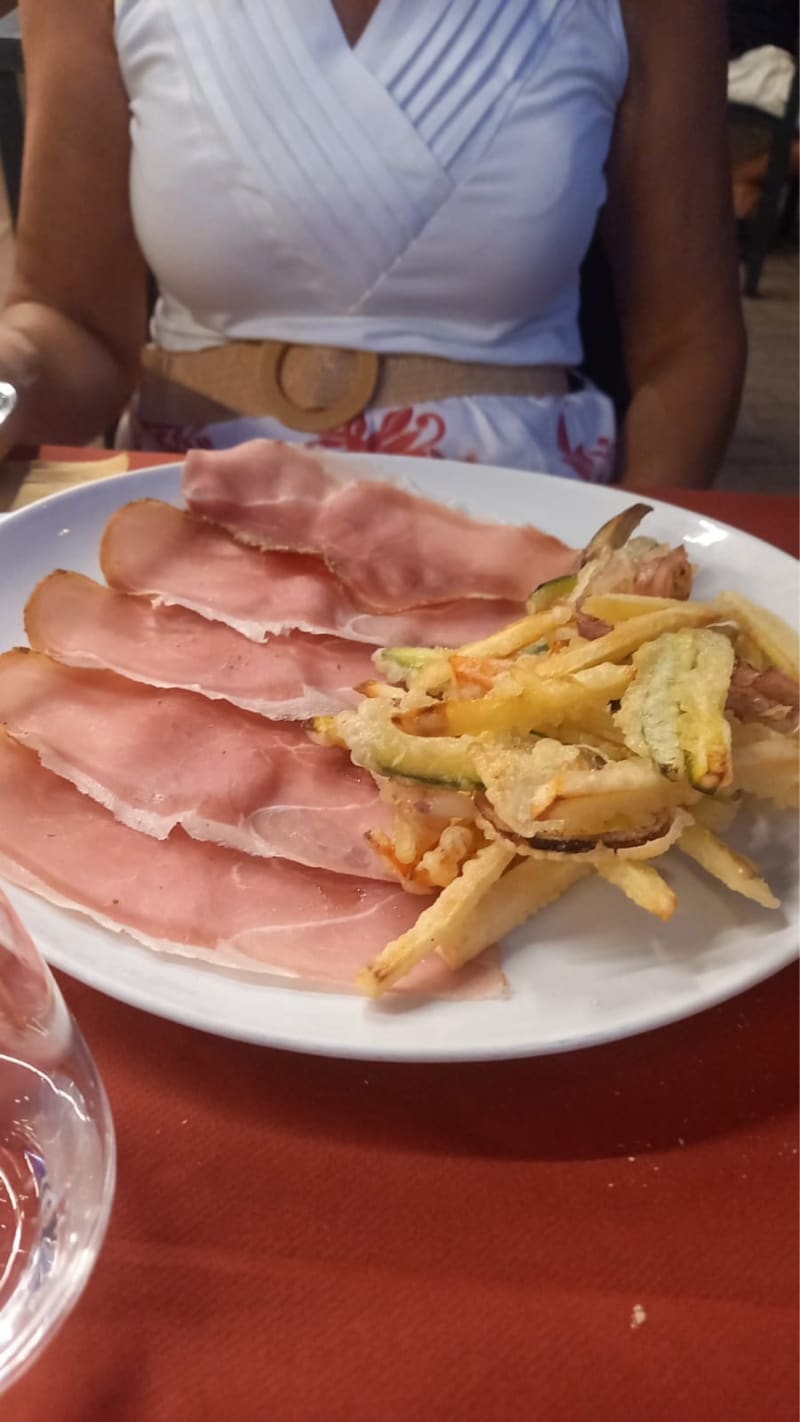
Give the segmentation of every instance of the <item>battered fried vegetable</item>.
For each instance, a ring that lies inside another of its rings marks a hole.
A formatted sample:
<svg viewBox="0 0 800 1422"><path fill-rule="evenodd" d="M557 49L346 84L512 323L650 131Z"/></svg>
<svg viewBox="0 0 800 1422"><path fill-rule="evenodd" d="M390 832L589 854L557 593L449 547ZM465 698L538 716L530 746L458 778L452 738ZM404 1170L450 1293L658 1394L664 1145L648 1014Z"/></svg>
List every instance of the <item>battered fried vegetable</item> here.
<svg viewBox="0 0 800 1422"><path fill-rule="evenodd" d="M597 690L570 678L549 681L534 677L519 678L514 672L506 672L497 683L495 690L484 696L461 699L449 699L399 715L397 725L411 734L426 736L453 736L490 734L504 736L550 735L564 725L585 727L586 731L613 741L618 739L618 733L607 707L608 700L604 689Z"/></svg>
<svg viewBox="0 0 800 1422"><path fill-rule="evenodd" d="M598 874L623 892L632 902L664 921L668 921L672 916L677 905L677 897L655 867L648 864L615 857L596 862L595 868Z"/></svg>
<svg viewBox="0 0 800 1422"><path fill-rule="evenodd" d="M702 626L717 619L719 614L716 604L688 602L633 618L620 624L604 636L536 660L533 664L539 676L556 677L575 673L603 662L619 662L624 660L644 644L653 640L665 633L688 627Z"/></svg>
<svg viewBox="0 0 800 1422"><path fill-rule="evenodd" d="M481 787L481 780L475 764L471 739L467 737L441 737L433 739L410 735L394 724L395 707L391 701L379 698L362 702L357 711L341 713L333 718L316 718L314 731L333 743L348 746L353 762L376 775L402 778L459 789L473 790Z"/></svg>
<svg viewBox="0 0 800 1422"><path fill-rule="evenodd" d="M679 848L709 873L730 889L756 902L762 907L776 909L780 907L780 901L775 896L751 860L733 850L708 829L695 825L685 829L678 842Z"/></svg>
<svg viewBox="0 0 800 1422"><path fill-rule="evenodd" d="M724 715L734 660L733 650L727 637L707 629L694 628L665 634L639 648L632 658L637 676L623 697L616 720L627 746L637 755L648 756L668 778L675 780L686 778L692 786L709 793L732 783L730 727Z"/></svg>
<svg viewBox="0 0 800 1422"><path fill-rule="evenodd" d="M392 683L405 681L408 677L424 667L448 657L449 649L416 647L389 647L381 649L373 655L373 661L379 673Z"/></svg>
<svg viewBox="0 0 800 1422"><path fill-rule="evenodd" d="M731 618L745 635L760 649L766 666L773 666L797 681L800 675L797 634L777 615L755 604L740 593L724 592L718 599L718 607Z"/></svg>
<svg viewBox="0 0 800 1422"><path fill-rule="evenodd" d="M635 503L602 525L584 549L581 560L581 566L586 565L604 553L621 548L628 540L646 515L652 511L652 506L642 503Z"/></svg>
<svg viewBox="0 0 800 1422"><path fill-rule="evenodd" d="M682 600L634 594L616 593L597 593L586 597L582 604L582 610L590 616L612 625L658 611L682 609L686 605Z"/></svg>
<svg viewBox="0 0 800 1422"><path fill-rule="evenodd" d="M538 613L548 608L554 604L569 599L575 591L578 580L577 575L562 575L539 585L530 596L527 602L527 608L530 613Z"/></svg>
<svg viewBox="0 0 800 1422"><path fill-rule="evenodd" d="M442 891L438 899L422 913L412 928L389 944L358 976L357 983L368 996L378 997L432 952L439 950L444 954L455 949L467 930L471 919L487 892L516 856L513 848L497 841L484 847L465 864L460 875Z"/></svg>
<svg viewBox="0 0 800 1422"><path fill-rule="evenodd" d="M754 865L719 840L748 794L789 806L798 800L797 641L780 620L734 593L706 603L688 601L693 573L685 550L629 536L645 509L639 505L610 523L590 544L577 572L541 585L528 601L528 615L484 640L458 648L391 647L375 655L378 678L358 688L366 698L357 709L315 722L317 738L348 748L354 761L371 772L394 808L392 831L371 831L369 843L411 893L441 892L411 930L389 945L358 979L363 990L377 997L432 951L457 968L564 892L582 876L597 874L646 911L667 922L676 908L676 894L654 864L677 847L727 887L770 909L779 903Z"/></svg>
<svg viewBox="0 0 800 1422"><path fill-rule="evenodd" d="M527 860L510 868L488 890L478 906L457 934L449 934L438 947L439 955L454 969L469 961L560 897L576 883L590 873L589 865L573 861L559 861Z"/></svg>

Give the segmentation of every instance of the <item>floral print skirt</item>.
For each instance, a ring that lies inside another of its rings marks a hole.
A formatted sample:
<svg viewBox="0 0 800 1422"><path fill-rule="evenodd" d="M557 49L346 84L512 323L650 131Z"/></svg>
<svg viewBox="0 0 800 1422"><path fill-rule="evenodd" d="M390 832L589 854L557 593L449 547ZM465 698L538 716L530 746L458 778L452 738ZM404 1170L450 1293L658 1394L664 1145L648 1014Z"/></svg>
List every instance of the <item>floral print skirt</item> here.
<svg viewBox="0 0 800 1422"><path fill-rule="evenodd" d="M253 438L264 437L342 451L410 455L524 469L598 483L612 482L614 475L616 440L614 409L607 397L589 384L561 396L469 396L393 409L369 409L342 426L312 437L292 430L273 417L237 418L199 428L145 423L137 417L135 403L119 442L135 449L181 454L192 448L226 448Z"/></svg>

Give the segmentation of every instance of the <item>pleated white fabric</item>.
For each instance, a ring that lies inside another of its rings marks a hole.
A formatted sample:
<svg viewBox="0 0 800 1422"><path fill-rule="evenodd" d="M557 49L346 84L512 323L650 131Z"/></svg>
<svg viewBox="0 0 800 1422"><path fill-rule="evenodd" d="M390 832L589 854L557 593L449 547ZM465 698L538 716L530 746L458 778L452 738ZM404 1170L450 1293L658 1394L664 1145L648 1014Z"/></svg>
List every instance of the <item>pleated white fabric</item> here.
<svg viewBox="0 0 800 1422"><path fill-rule="evenodd" d="M616 0L381 0L360 41L350 48L330 0L117 0L117 45L131 106L133 212L139 239L163 293L153 323L153 338L168 349L196 349L234 339L277 339L510 364L577 364L581 356L577 324L578 270L605 195L604 163L627 70L627 48ZM585 403L580 445L614 442L610 408L596 392L584 390L567 397L566 413ZM542 407L560 403L513 398L508 405L540 422ZM472 457L486 457L474 419ZM497 398L476 408L497 416Z"/></svg>

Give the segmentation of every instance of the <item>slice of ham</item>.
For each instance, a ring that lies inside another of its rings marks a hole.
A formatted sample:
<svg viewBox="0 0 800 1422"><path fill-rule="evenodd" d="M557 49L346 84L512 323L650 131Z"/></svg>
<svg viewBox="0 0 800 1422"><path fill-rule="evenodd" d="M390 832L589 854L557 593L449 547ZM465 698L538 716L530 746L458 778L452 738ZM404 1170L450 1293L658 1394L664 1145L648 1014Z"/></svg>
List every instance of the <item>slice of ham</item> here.
<svg viewBox="0 0 800 1422"><path fill-rule="evenodd" d="M238 544L224 529L157 500L143 500L126 505L113 516L106 529L101 548L101 565L108 584L117 590L151 597L161 606L180 605L208 619L223 622L255 642L293 629L379 645L457 646L489 635L525 613L523 604L499 600L464 600L391 616L379 616L359 608L345 588L320 560L295 553L265 552Z"/></svg>
<svg viewBox="0 0 800 1422"><path fill-rule="evenodd" d="M745 661L737 661L732 675L727 701L727 710L744 723L761 722L776 730L788 733L796 729L800 707L800 688L795 680L777 668L771 667L760 671Z"/></svg>
<svg viewBox="0 0 800 1422"><path fill-rule="evenodd" d="M219 698L273 719L302 719L334 713L361 700L353 688L375 675L370 646L337 638L293 632L256 644L221 622L213 623L179 606L153 606L148 599L114 591L78 573L56 571L37 585L26 607L25 624L31 646L73 666L106 669L155 687L179 687L213 699Z"/></svg>
<svg viewBox="0 0 800 1422"><path fill-rule="evenodd" d="M349 990L358 971L388 941L411 927L422 903L394 886L325 872L278 860L261 860L210 844L194 842L178 830L163 843L129 829L66 781L43 768L33 753L0 735L0 875L58 905L79 910L108 929L124 931L149 947L230 967L271 974L302 984ZM476 959L473 972L454 975L434 956L407 979L406 990L430 995L489 996L501 992L505 981L492 954Z"/></svg>
<svg viewBox="0 0 800 1422"><path fill-rule="evenodd" d="M103 671L74 669L24 649L0 655L0 722L10 735L36 752L44 766L65 777L131 828L164 839L178 824L191 836L264 857L279 857L337 872L376 878L391 877L364 837L371 828L391 829L391 811L381 801L371 776L355 767L346 751L313 743L299 724L268 721L221 701L212 704L188 691L154 689Z"/></svg>
<svg viewBox="0 0 800 1422"><path fill-rule="evenodd" d="M670 546L646 537L635 537L619 548L601 550L597 556L592 558L593 571L584 588L583 596L607 592L664 597L686 600L691 596L694 571L684 545Z"/></svg>
<svg viewBox="0 0 800 1422"><path fill-rule="evenodd" d="M272 441L256 440L225 451L190 451L186 460L182 488L191 510L236 531L237 535L264 548L301 551L321 556L363 607L387 614L462 598L491 598L522 602L538 584L575 569L577 553L538 529L479 522L460 512L389 483L336 477L309 451Z"/></svg>

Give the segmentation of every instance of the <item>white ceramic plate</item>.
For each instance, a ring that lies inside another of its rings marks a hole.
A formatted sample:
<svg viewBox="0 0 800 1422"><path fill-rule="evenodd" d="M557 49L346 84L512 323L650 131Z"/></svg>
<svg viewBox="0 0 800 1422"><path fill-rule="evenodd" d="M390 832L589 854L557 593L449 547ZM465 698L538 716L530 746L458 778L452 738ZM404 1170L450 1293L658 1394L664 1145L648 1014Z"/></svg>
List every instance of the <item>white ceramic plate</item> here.
<svg viewBox="0 0 800 1422"><path fill-rule="evenodd" d="M785 907L773 914L719 888L676 854L667 871L681 901L672 923L662 926L600 881L587 881L508 939L503 956L511 991L507 999L475 1002L437 1001L376 1007L357 997L292 989L158 954L14 888L8 891L49 962L104 992L146 1010L211 1032L270 1045L330 1055L407 1060L489 1059L559 1051L623 1037L676 1020L721 1001L776 972L796 954L798 918L796 855L792 815L739 828L737 845L754 853ZM41 502L8 517L0 525L0 649L23 642L23 606L35 583L57 566L99 576L97 549L105 522L124 502L149 495L180 504L180 466L175 465L89 484ZM343 457L348 467L370 476L400 479L433 497L499 522L533 522L581 547L601 523L632 501L624 493L522 472L416 459ZM727 587L740 589L793 622L797 619L797 564L788 556L739 531L659 503L646 523L646 533L675 543L683 538L701 571L696 587L700 597Z"/></svg>

